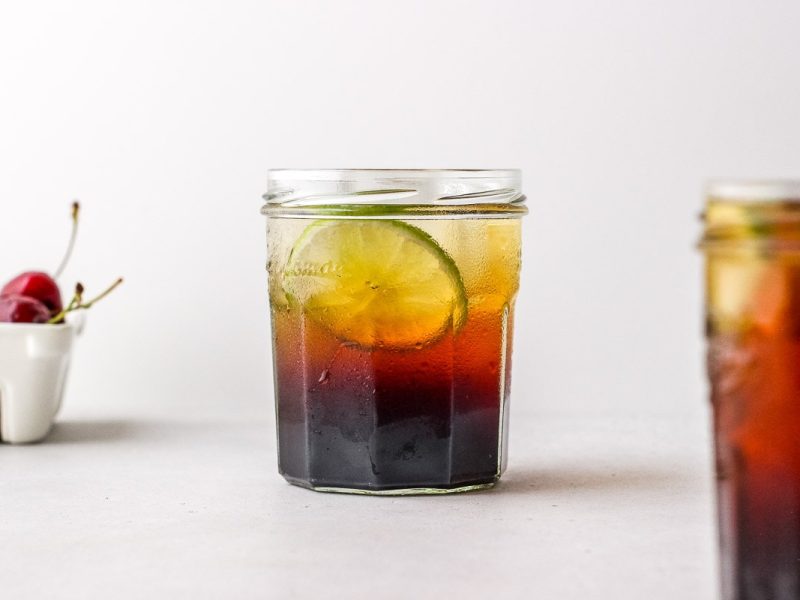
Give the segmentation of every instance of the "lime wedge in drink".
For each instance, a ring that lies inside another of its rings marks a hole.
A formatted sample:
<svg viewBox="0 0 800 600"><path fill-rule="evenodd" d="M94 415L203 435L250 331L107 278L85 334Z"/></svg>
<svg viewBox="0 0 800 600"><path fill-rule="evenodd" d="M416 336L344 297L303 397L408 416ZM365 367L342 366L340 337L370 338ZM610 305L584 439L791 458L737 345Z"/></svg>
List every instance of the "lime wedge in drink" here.
<svg viewBox="0 0 800 600"><path fill-rule="evenodd" d="M293 247L283 275L283 287L288 297L295 300L308 315L341 339L366 348L382 347L396 349L419 347L437 340L451 327L456 330L464 323L467 310L466 293L458 269L450 256L425 231L402 222L390 220L321 220L313 223L305 230Z"/></svg>

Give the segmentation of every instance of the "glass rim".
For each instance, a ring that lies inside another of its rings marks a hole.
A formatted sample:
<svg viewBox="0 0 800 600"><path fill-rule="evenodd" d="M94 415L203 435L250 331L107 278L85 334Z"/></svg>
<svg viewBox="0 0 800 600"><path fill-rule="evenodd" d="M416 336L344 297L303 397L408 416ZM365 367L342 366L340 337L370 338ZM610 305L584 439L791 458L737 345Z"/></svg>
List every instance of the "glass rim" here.
<svg viewBox="0 0 800 600"><path fill-rule="evenodd" d="M518 216L528 211L524 206L526 199L521 189L522 174L520 169L387 169L360 168L356 169L269 169L267 179L267 193L262 197L266 202L261 213L271 216L306 216L320 213L342 217L374 215L390 216L394 214L411 217L440 216L450 211L477 215Z"/></svg>
<svg viewBox="0 0 800 600"><path fill-rule="evenodd" d="M800 200L800 179L712 179L706 183L705 191L708 201L761 202L769 202L793 200Z"/></svg>

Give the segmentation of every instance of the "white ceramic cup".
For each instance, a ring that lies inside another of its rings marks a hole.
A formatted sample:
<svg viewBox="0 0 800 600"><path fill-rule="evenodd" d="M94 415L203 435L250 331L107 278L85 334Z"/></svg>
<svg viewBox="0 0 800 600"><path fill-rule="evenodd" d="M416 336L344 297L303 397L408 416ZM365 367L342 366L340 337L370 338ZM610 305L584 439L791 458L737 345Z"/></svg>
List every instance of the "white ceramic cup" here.
<svg viewBox="0 0 800 600"><path fill-rule="evenodd" d="M60 325L12 323L0 323L0 441L15 444L36 442L42 440L49 432L62 401L74 341L83 329L83 319L75 319Z"/></svg>

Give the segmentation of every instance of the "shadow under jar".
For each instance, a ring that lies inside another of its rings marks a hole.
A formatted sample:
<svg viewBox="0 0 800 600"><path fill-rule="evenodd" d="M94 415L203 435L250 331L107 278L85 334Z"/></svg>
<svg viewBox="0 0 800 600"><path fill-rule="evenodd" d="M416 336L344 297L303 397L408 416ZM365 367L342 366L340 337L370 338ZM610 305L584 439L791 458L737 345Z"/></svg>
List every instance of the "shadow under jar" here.
<svg viewBox="0 0 800 600"><path fill-rule="evenodd" d="M443 493L492 487L506 466L513 316L520 271L521 217L526 213L517 170L274 170L269 173L267 199L269 295L272 322L279 470L290 483L322 491L381 494Z"/></svg>
<svg viewBox="0 0 800 600"><path fill-rule="evenodd" d="M718 182L709 186L705 218L705 233L701 246L706 255L706 303L708 346L708 365L714 420L723 595L724 600L795 600L800 597L800 182Z"/></svg>

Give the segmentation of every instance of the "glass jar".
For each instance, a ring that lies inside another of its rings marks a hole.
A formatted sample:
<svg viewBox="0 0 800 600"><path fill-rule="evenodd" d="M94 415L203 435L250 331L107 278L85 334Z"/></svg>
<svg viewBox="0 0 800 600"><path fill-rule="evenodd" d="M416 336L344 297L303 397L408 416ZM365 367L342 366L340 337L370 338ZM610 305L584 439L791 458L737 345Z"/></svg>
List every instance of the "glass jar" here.
<svg viewBox="0 0 800 600"><path fill-rule="evenodd" d="M706 255L706 304L708 347L708 365L714 421L723 594L724 600L794 600L800 597L800 390L800 182L733 182L717 182L709 186L702 248Z"/></svg>
<svg viewBox="0 0 800 600"><path fill-rule="evenodd" d="M268 221L268 272L273 341L279 470L289 482L316 490L376 494L443 493L491 487L498 479L506 464L513 317L520 272L521 216L526 213L517 170L273 170L269 174L264 212Z"/></svg>

